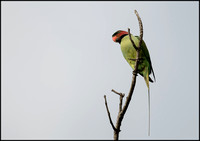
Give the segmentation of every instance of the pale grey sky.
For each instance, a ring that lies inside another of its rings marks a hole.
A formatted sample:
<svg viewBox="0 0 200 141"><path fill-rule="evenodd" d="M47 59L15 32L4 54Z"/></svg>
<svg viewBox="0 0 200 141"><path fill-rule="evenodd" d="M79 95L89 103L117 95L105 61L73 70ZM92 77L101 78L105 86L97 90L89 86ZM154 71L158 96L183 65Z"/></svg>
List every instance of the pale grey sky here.
<svg viewBox="0 0 200 141"><path fill-rule="evenodd" d="M1 135L2 139L113 139L113 131L109 122L104 103L104 95L106 94L112 118L115 121L117 114L119 97L111 92L111 88L127 94L129 90L131 82L132 71L130 67L123 57L119 45L112 41L112 34L118 30L126 30L130 27L132 35L139 35L139 28L137 19L134 13L135 8L137 10L143 22L144 32L144 39L149 50L157 82L150 84L151 98L151 136L149 137L147 133L148 126L147 97L147 88L143 78L141 76L137 77L137 82L133 96L130 104L121 126L120 139L199 139L199 97L198 93L199 77L199 52L199 2L78 2L4 2L1 2L2 11L1 20L2 37L1 58L2 75L1 86Z"/></svg>

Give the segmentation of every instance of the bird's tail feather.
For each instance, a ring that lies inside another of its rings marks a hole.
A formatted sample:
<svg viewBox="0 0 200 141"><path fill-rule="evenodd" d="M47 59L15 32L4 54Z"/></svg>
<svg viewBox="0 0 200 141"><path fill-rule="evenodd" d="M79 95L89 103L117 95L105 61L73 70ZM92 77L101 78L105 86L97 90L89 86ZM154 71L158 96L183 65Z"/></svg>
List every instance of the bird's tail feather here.
<svg viewBox="0 0 200 141"><path fill-rule="evenodd" d="M149 74L147 68L146 68L144 72L144 77L146 84L149 90Z"/></svg>
<svg viewBox="0 0 200 141"><path fill-rule="evenodd" d="M149 74L147 70L148 69L146 69L144 77L146 84L148 88L148 136L150 136L150 94L149 81Z"/></svg>
<svg viewBox="0 0 200 141"><path fill-rule="evenodd" d="M150 136L150 89L148 87L148 136Z"/></svg>

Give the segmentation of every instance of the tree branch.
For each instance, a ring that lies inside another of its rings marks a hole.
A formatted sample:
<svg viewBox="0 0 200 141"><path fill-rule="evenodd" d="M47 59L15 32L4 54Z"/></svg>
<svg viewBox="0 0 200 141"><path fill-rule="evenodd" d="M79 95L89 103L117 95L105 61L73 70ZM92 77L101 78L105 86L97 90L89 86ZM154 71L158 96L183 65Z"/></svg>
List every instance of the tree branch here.
<svg viewBox="0 0 200 141"><path fill-rule="evenodd" d="M138 50L138 49L133 41L131 37L130 30L128 27L128 31L129 39L130 39L132 44L136 51Z"/></svg>
<svg viewBox="0 0 200 141"><path fill-rule="evenodd" d="M107 95L104 95L105 103L105 107L106 105L107 112L109 119L111 125L114 131L117 130L114 125L112 121L111 117L107 103L106 96Z"/></svg>
<svg viewBox="0 0 200 141"><path fill-rule="evenodd" d="M118 115L122 110L122 104L124 95L120 95L120 99L119 108L119 112Z"/></svg>
<svg viewBox="0 0 200 141"><path fill-rule="evenodd" d="M130 90L128 95L126 99L125 106L124 104L122 111L121 109L121 113L120 111L117 118L116 127L117 130L114 131L114 140L118 140L119 136L119 132L118 132L120 129L121 123L125 114L126 111L131 100L131 99L135 85L136 81L136 78L137 74L135 74L137 73L133 74L133 77Z"/></svg>
<svg viewBox="0 0 200 141"><path fill-rule="evenodd" d="M134 11L138 19L140 31L140 37L139 48L140 48L142 43L143 37L143 25L140 17L136 9L135 11Z"/></svg>
<svg viewBox="0 0 200 141"><path fill-rule="evenodd" d="M118 92L113 89L111 91L119 95L120 96L124 94Z"/></svg>
<svg viewBox="0 0 200 141"><path fill-rule="evenodd" d="M119 95L120 97L119 110L120 113L122 110L122 106L123 98L125 95L126 94L120 93L118 92L113 89L111 91Z"/></svg>
<svg viewBox="0 0 200 141"><path fill-rule="evenodd" d="M117 130L115 131L114 132L114 140L118 140L119 136L119 132L116 131L120 130L121 123L126 112L128 107L131 100L132 95L135 87L137 74L139 59L139 50L141 46L143 35L143 27L141 19L139 16L139 15L135 9L135 13L138 18L140 30L140 38L139 47L137 48L134 43L131 37L130 30L128 27L128 31L129 37L130 39L132 44L136 50L137 56L136 54L135 70L133 72L133 76L131 85L128 96L127 96L125 104L123 107L122 111L118 114L116 126L115 126Z"/></svg>
<svg viewBox="0 0 200 141"><path fill-rule="evenodd" d="M111 119L109 110L108 109L106 98L106 97L104 94L106 108L108 113L109 119L114 131L114 140L118 140L119 138L120 127L124 116L126 112L128 107L131 100L132 95L135 87L137 74L139 62L139 51L142 43L143 33L143 27L141 19L139 16L139 15L135 9L135 13L137 17L139 22L140 32L140 36L139 47L136 47L136 46L131 37L130 29L128 27L128 34L131 42L133 46L136 50L136 51L135 68L133 72L133 74L131 86L127 97L125 103L123 107L122 106L122 102L124 95L124 94L117 92L116 91L112 89L112 93L113 92L117 94L121 96L120 97L119 112L117 118L116 126L114 126Z"/></svg>

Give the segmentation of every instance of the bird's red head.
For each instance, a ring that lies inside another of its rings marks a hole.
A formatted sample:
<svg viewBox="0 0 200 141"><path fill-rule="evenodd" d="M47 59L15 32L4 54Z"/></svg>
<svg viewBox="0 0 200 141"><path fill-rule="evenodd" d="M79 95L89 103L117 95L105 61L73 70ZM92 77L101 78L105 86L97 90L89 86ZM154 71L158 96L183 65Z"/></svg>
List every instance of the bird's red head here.
<svg viewBox="0 0 200 141"><path fill-rule="evenodd" d="M128 35L128 32L120 30L119 30L113 34L112 37L113 41L116 42L120 43L122 38L126 35Z"/></svg>

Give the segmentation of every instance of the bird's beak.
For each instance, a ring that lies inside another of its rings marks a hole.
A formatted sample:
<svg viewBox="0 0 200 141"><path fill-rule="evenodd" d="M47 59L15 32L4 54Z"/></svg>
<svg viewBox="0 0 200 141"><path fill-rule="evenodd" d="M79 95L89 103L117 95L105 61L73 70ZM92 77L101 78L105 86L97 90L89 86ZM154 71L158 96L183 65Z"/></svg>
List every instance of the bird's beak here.
<svg viewBox="0 0 200 141"><path fill-rule="evenodd" d="M115 37L112 37L112 40L115 42L117 42L117 36L113 36Z"/></svg>

